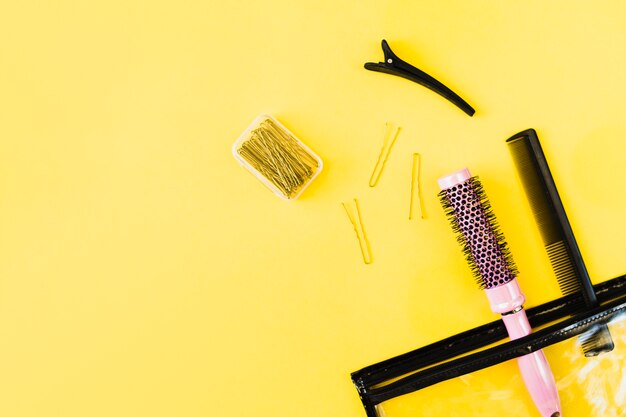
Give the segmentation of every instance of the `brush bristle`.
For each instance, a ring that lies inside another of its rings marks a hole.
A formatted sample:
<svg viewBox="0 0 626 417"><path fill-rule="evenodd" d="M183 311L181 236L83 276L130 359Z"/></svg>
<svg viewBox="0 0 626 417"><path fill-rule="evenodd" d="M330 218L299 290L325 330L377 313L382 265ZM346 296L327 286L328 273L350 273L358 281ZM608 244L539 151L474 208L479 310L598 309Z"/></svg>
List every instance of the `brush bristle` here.
<svg viewBox="0 0 626 417"><path fill-rule="evenodd" d="M462 183L444 190L439 193L440 200L465 255L467 261L480 288L487 289L506 284L515 278L518 272L509 250L508 246L501 232L488 200L478 177L473 177Z"/></svg>

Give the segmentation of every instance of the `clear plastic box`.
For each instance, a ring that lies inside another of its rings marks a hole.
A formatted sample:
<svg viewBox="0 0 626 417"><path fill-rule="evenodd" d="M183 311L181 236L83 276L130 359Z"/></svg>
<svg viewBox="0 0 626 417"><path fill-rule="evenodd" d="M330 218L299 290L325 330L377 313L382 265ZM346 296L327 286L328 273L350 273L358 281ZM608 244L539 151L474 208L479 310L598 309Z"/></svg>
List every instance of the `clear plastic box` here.
<svg viewBox="0 0 626 417"><path fill-rule="evenodd" d="M323 166L322 159L277 120L268 114L260 114L255 119L235 142L232 147L232 153L236 160L278 196L286 200L296 200L321 171Z"/></svg>

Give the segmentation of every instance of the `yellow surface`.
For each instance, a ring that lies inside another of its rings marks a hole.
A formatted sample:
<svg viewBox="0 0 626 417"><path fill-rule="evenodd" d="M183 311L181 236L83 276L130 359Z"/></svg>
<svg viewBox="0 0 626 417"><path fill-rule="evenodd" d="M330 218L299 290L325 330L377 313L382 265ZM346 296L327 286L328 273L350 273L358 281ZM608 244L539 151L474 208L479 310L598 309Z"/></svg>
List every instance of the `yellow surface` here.
<svg viewBox="0 0 626 417"><path fill-rule="evenodd" d="M8 417L313 416L365 416L349 378L350 372L493 319L483 294L477 291L438 202L436 178L466 165L481 177L519 267L529 306L555 298L559 293L503 140L526 127L537 128L594 282L624 273L625 192L626 3L619 1L586 2L554 1L245 1L3 1L0 5L0 415ZM259 112L271 113L324 159L325 169L297 202L281 201L235 162L230 146ZM382 60L380 41L385 37L399 56L442 80L477 108L472 119L439 96L406 80L363 70L363 62ZM340 203L358 197L375 260L364 266L353 231ZM423 155L422 184L427 220L408 221L410 176L413 151ZM403 127L377 188L367 187L388 120ZM478 385L508 380L516 370L513 362L471 376ZM564 416L592 416L582 395L565 403ZM556 373L567 374L567 361L557 348L546 351ZM537 416L518 380L512 395ZM480 416L502 415L507 403L495 400ZM449 396L484 401L450 385Z"/></svg>

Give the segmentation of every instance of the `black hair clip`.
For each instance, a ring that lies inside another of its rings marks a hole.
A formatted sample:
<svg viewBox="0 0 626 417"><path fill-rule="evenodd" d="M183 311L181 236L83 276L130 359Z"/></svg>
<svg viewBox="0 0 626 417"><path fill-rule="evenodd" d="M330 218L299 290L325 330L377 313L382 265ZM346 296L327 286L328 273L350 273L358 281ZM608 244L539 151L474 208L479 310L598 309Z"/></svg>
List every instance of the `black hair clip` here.
<svg viewBox="0 0 626 417"><path fill-rule="evenodd" d="M402 60L393 53L387 42L383 38L382 43L382 47L384 54L384 62L375 63L371 62L365 63L364 68L370 70L385 73L402 77L415 82L435 92L450 101L471 117L476 111L465 101L459 96L443 84L431 76L419 69Z"/></svg>

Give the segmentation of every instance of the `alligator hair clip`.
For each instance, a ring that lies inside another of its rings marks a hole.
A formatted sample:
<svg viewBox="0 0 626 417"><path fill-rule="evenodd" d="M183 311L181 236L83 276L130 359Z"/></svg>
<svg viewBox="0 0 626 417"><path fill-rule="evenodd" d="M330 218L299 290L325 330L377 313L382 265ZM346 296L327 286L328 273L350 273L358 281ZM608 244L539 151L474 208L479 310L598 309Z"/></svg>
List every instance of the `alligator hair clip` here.
<svg viewBox="0 0 626 417"><path fill-rule="evenodd" d="M364 67L368 70L385 73L402 77L417 83L435 92L450 101L471 117L475 112L474 108L453 91L431 76L399 58L390 48L386 40L382 39L382 47L384 54L384 62L375 63L371 62L365 63Z"/></svg>

